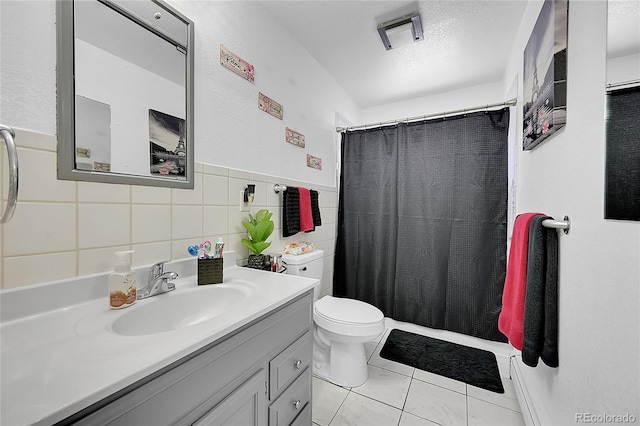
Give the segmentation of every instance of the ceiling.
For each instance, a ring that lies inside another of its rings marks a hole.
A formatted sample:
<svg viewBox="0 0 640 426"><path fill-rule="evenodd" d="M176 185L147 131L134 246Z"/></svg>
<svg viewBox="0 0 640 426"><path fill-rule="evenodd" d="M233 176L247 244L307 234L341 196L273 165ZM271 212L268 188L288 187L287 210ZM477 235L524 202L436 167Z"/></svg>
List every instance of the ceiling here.
<svg viewBox="0 0 640 426"><path fill-rule="evenodd" d="M421 0L417 1L313 0L284 1L280 0L259 0L262 5L283 27L289 31L362 108L366 108L502 80L504 70L527 5L526 0ZM377 32L377 25L413 12L420 12L424 34L424 41L386 51ZM622 20L630 15L628 9L640 5L639 0L609 0L619 4L617 19ZM628 44L628 36L619 36L619 43ZM630 24L638 29L640 14L636 14L636 21ZM628 24L617 24L628 28Z"/></svg>
<svg viewBox="0 0 640 426"><path fill-rule="evenodd" d="M624 56L636 53L640 53L640 1L636 0L608 0L608 29L607 52L609 58Z"/></svg>

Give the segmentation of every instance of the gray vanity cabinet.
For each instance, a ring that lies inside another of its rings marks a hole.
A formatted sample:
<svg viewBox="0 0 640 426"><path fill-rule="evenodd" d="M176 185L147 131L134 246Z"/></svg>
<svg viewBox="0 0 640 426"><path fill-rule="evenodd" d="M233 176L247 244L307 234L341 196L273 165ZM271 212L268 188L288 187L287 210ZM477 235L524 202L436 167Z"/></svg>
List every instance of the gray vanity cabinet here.
<svg viewBox="0 0 640 426"><path fill-rule="evenodd" d="M266 400L265 389L266 373L262 368L259 372L233 392L200 419L193 424L193 426L231 426L235 425L258 426L267 425L265 413Z"/></svg>
<svg viewBox="0 0 640 426"><path fill-rule="evenodd" d="M170 425L266 425L273 426L296 425L311 425L312 297L312 291L303 295L265 315L246 326L156 373L152 376L125 389L69 418L60 424L93 425Z"/></svg>

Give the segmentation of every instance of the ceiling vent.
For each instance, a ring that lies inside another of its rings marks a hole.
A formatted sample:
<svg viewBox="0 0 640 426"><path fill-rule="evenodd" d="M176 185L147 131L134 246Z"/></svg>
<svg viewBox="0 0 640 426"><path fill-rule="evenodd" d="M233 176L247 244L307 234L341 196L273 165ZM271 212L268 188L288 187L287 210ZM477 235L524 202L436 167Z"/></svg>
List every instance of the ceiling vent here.
<svg viewBox="0 0 640 426"><path fill-rule="evenodd" d="M378 31L381 39L387 51L401 46L424 40L422 25L420 15L416 14L406 16L378 25Z"/></svg>

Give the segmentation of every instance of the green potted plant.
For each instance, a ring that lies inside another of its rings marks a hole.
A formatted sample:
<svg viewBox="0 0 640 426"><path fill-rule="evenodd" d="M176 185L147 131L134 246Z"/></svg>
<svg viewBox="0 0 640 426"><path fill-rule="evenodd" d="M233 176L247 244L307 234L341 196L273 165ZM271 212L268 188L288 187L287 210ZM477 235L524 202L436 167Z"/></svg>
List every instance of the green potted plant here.
<svg viewBox="0 0 640 426"><path fill-rule="evenodd" d="M242 221L242 225L246 228L249 238L244 238L240 241L253 253L249 255L248 266L255 269L265 269L265 265L269 264L267 256L261 253L272 244L268 240L274 229L274 222L271 220L272 214L268 209L261 209L256 213L255 217L249 213L249 220Z"/></svg>

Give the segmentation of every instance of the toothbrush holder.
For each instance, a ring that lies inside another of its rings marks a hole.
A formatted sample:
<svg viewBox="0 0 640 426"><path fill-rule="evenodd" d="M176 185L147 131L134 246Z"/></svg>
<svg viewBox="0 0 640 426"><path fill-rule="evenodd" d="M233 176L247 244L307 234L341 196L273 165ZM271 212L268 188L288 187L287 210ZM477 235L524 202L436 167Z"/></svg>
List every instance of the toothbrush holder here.
<svg viewBox="0 0 640 426"><path fill-rule="evenodd" d="M198 280L198 285L218 284L223 282L223 258L219 258L201 259L197 259L198 263L198 268L197 272Z"/></svg>

